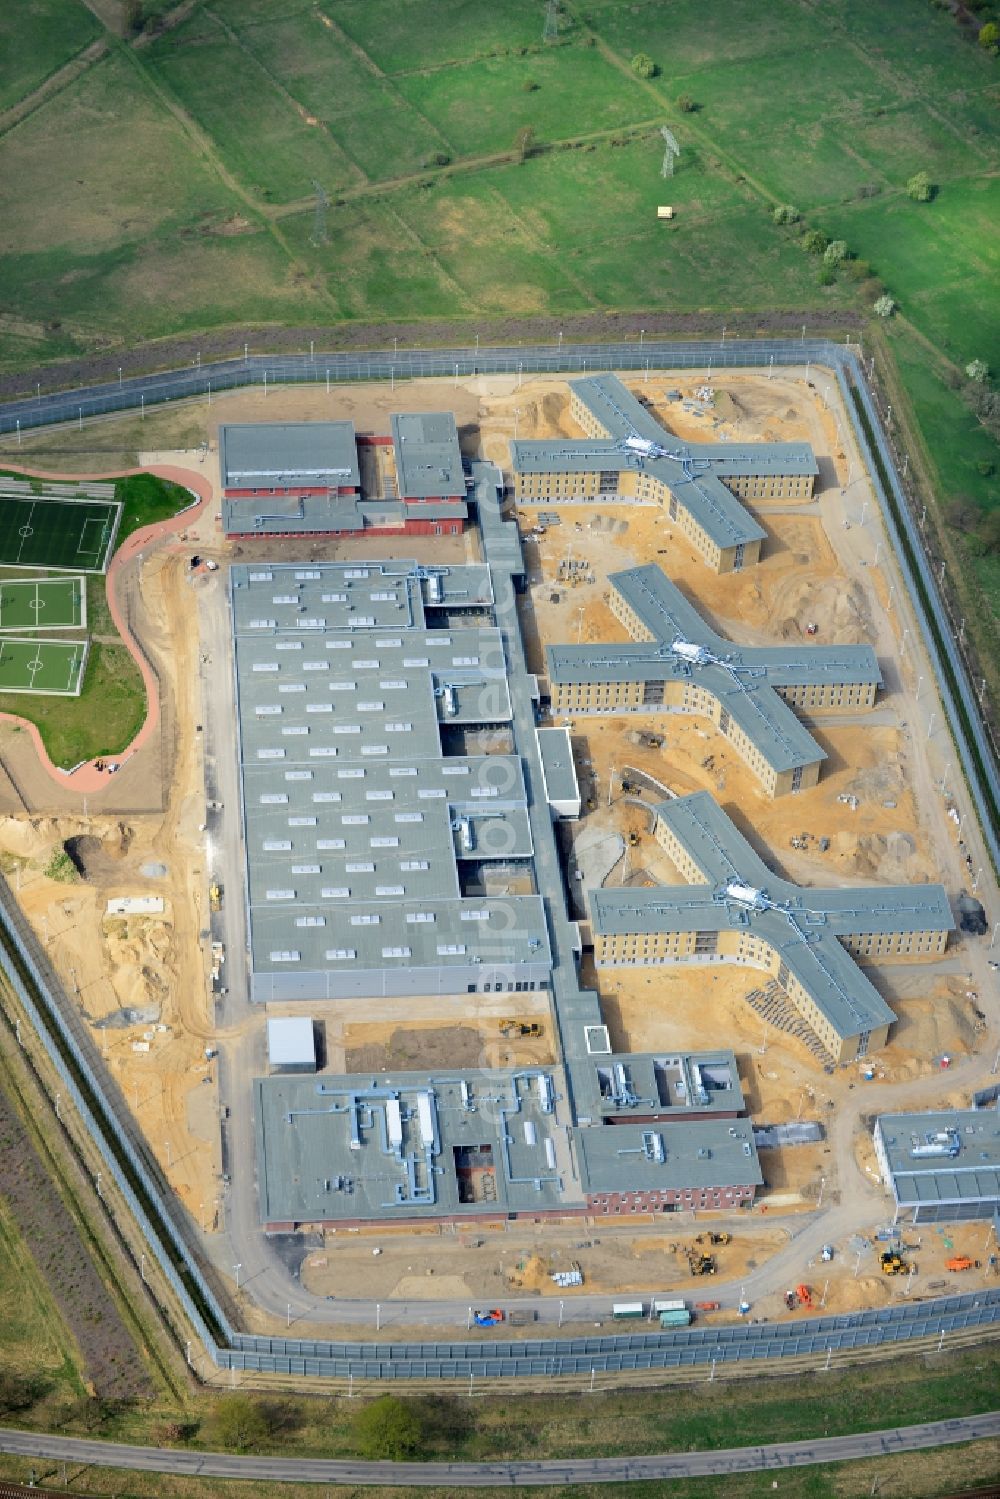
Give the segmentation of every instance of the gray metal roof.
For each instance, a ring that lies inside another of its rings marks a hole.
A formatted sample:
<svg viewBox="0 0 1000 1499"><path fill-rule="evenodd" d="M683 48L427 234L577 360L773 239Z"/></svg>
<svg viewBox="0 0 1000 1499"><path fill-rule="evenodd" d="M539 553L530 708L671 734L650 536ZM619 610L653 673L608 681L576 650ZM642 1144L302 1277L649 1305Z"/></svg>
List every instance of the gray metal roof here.
<svg viewBox="0 0 1000 1499"><path fill-rule="evenodd" d="M230 570L254 994L291 998L338 991L379 992L404 970L419 993L419 970L435 993L449 971L482 964L485 983L493 966L529 965L533 982L547 971L549 947L542 901L535 895L464 894L460 866L530 869L534 850L521 765L516 757L444 754L442 728L507 724L512 716L505 653L499 630L481 619L493 593L488 567L424 569L409 561L389 564L241 565ZM435 629L431 616L450 623Z"/></svg>
<svg viewBox="0 0 1000 1499"><path fill-rule="evenodd" d="M391 428L394 445L398 490L403 500L453 496L465 498L466 484L454 415L450 412L430 413L398 413L391 416Z"/></svg>
<svg viewBox="0 0 1000 1499"><path fill-rule="evenodd" d="M735 1054L730 1050L693 1053L662 1051L658 1053L616 1053L592 1058L592 1065L598 1080L601 1115L675 1115L680 1118L693 1113L743 1113L744 1101Z"/></svg>
<svg viewBox="0 0 1000 1499"><path fill-rule="evenodd" d="M566 438L511 442L511 466L518 473L622 472L631 469L650 474L671 490L696 519L706 534L722 549L765 538L766 533L719 476L815 475L818 471L814 454L806 443L741 444L733 449L726 445L689 443L668 433L614 375L603 374L571 382L571 388L608 432L608 438L577 440ZM635 434L666 451L652 457L623 448L625 440Z"/></svg>
<svg viewBox="0 0 1000 1499"><path fill-rule="evenodd" d="M361 485L354 426L349 420L292 423L251 423L222 425L219 430L220 471L224 488L284 488L325 486L356 489Z"/></svg>
<svg viewBox="0 0 1000 1499"><path fill-rule="evenodd" d="M536 730L547 797L550 802L571 802L580 800L580 789L575 767L569 731L566 727L547 727Z"/></svg>
<svg viewBox="0 0 1000 1499"><path fill-rule="evenodd" d="M401 501L364 501L353 496L309 495L255 496L222 500L222 524L225 535L324 535L332 533L356 533L368 529L402 529L406 520L415 517ZM436 504L429 502L420 507L418 519L430 521L468 515L465 503Z"/></svg>
<svg viewBox="0 0 1000 1499"><path fill-rule="evenodd" d="M892 1188L899 1206L916 1207L932 1204L964 1204L976 1202L1000 1205L1000 1113L995 1105L983 1110L961 1110L883 1115L876 1121L876 1142L889 1169Z"/></svg>
<svg viewBox="0 0 1000 1499"><path fill-rule="evenodd" d="M659 1122L647 1125L621 1125L575 1129L571 1132L583 1178L590 1193L745 1186L759 1187L763 1181L751 1124L746 1120L693 1122ZM652 1148L646 1143L658 1138L662 1145Z"/></svg>
<svg viewBox="0 0 1000 1499"><path fill-rule="evenodd" d="M778 772L825 759L826 755L774 688L831 684L880 684L882 679L876 655L870 646L809 646L739 647L715 634L655 563L611 574L609 580L655 638L649 642L546 646L548 680L556 685L634 682L690 681L709 690ZM700 661L683 658L671 649L677 640L705 648L709 659Z"/></svg>
<svg viewBox="0 0 1000 1499"><path fill-rule="evenodd" d="M894 1022L895 1016L837 939L862 934L953 930L955 923L942 885L824 889L802 889L770 872L707 791L657 805L657 816L669 826L705 876L706 884L592 890L589 897L595 934L614 935L668 932L747 930L763 938L777 951L839 1034L847 1037ZM760 893L764 901L758 910L728 896L724 887L732 882Z"/></svg>
<svg viewBox="0 0 1000 1499"><path fill-rule="evenodd" d="M362 1076L276 1077L254 1080L261 1215L265 1222L302 1222L403 1217L418 1219L581 1206L584 1194L573 1175L567 1141L568 1108L561 1070L550 1068L503 1072L448 1072L447 1078L425 1073L392 1072L373 1079Z"/></svg>

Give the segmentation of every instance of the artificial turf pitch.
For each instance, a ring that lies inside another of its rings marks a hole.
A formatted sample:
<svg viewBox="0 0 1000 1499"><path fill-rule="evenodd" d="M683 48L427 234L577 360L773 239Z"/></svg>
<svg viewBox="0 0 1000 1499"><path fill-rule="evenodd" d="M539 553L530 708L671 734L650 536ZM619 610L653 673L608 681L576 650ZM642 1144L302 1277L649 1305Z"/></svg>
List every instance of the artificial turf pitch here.
<svg viewBox="0 0 1000 1499"><path fill-rule="evenodd" d="M61 642L5 638L0 641L0 692L28 692L38 694L76 696L80 693L89 647L89 641Z"/></svg>
<svg viewBox="0 0 1000 1499"><path fill-rule="evenodd" d="M47 579L0 579L0 633L11 631L80 629L85 623L85 579L81 576Z"/></svg>
<svg viewBox="0 0 1000 1499"><path fill-rule="evenodd" d="M22 496L2 495L0 499L0 566L95 572L104 571L120 514L120 504L110 501L70 500L45 496Z"/></svg>

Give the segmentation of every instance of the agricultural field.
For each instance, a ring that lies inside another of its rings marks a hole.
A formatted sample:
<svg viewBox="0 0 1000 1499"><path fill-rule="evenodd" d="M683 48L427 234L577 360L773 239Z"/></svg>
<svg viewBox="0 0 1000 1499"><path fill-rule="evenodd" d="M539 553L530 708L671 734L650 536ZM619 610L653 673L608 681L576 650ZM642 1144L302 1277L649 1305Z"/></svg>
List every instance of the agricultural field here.
<svg viewBox="0 0 1000 1499"><path fill-rule="evenodd" d="M434 340L474 326L486 340L512 318L547 320L546 329L613 312L694 318L704 331L785 309L857 329L883 287L899 306L886 332L943 506L962 495L981 517L1000 504L997 446L955 390L973 358L1000 370L998 195L1000 66L951 15L920 0L897 0L889 14L865 0L771 0L765 7L738 0L560 0L556 37L544 40L544 0L282 0L196 0L178 7L146 0L144 35L122 39L122 0L26 0L18 9L17 46L0 47L0 153L6 196L0 305L0 381L12 390L50 361L159 338L254 326L369 327L393 323ZM1000 557L957 535L954 554L991 601L1000 596ZM847 242L852 258L834 270L802 247L806 227ZM673 179L661 178L662 124L672 129L682 149ZM935 190L930 202L911 201L906 182L926 170ZM775 205L794 205L795 224L774 224ZM647 54L654 74L640 77L631 59ZM675 206L672 223L656 222L659 202Z"/></svg>

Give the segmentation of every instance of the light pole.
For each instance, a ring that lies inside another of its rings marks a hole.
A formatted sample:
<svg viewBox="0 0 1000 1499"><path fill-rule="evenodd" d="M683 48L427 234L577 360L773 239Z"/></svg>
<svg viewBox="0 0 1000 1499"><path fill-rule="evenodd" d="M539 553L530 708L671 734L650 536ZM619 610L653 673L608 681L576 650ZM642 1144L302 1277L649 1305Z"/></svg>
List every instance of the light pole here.
<svg viewBox="0 0 1000 1499"><path fill-rule="evenodd" d="M143 1284L146 1284L145 1266L146 1264L146 1255L143 1251L140 1256L140 1274Z"/></svg>
<svg viewBox="0 0 1000 1499"><path fill-rule="evenodd" d="M859 524L863 527L865 524L868 502L866 498L862 504L860 521Z"/></svg>
<svg viewBox="0 0 1000 1499"><path fill-rule="evenodd" d="M101 1187L102 1177L102 1173L97 1171L95 1182L96 1189L99 1199L103 1200L103 1196Z"/></svg>
<svg viewBox="0 0 1000 1499"><path fill-rule="evenodd" d="M928 727L927 736L928 740L932 737L936 716L936 712L932 712L930 716Z"/></svg>
<svg viewBox="0 0 1000 1499"><path fill-rule="evenodd" d="M242 1262L234 1264L235 1286L237 1293L240 1291L240 1272L242 1268Z"/></svg>
<svg viewBox="0 0 1000 1499"><path fill-rule="evenodd" d="M642 349L644 341L644 329L640 329L640 350Z"/></svg>
<svg viewBox="0 0 1000 1499"><path fill-rule="evenodd" d="M580 643L582 636L582 627L585 610L585 606L580 606L577 611L578 613L578 643Z"/></svg>
<svg viewBox="0 0 1000 1499"><path fill-rule="evenodd" d="M918 676L917 690L916 688L915 700L919 702L922 685L924 678L922 674Z"/></svg>

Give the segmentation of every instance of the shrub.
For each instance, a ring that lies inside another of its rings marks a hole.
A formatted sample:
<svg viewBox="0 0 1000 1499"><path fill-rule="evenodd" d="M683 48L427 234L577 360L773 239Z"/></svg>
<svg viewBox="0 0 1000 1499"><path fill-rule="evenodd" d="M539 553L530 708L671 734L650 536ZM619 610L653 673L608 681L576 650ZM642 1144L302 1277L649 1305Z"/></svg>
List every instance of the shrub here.
<svg viewBox="0 0 1000 1499"><path fill-rule="evenodd" d="M935 194L935 189L927 172L922 170L913 175L908 181L906 187L907 195L913 200L919 202L929 202Z"/></svg>
<svg viewBox="0 0 1000 1499"><path fill-rule="evenodd" d="M452 158L448 152L438 150L423 159L422 164L425 168L435 166L442 167L450 164Z"/></svg>
<svg viewBox="0 0 1000 1499"><path fill-rule="evenodd" d="M829 243L827 237L818 229L806 230L802 240L803 246L810 254L823 254Z"/></svg>
<svg viewBox="0 0 1000 1499"><path fill-rule="evenodd" d="M978 42L981 47L995 54L1000 48L1000 26L995 22L989 22L982 27L978 34Z"/></svg>
<svg viewBox="0 0 1000 1499"><path fill-rule="evenodd" d="M873 305L873 310L878 317L882 318L890 318L896 309L896 303L890 295L884 294L877 299Z"/></svg>
<svg viewBox="0 0 1000 1499"><path fill-rule="evenodd" d="M354 1433L359 1451L366 1458L373 1460L402 1460L416 1455L420 1449L424 1434L421 1420L411 1404L397 1396L385 1395L362 1407L354 1418Z"/></svg>
<svg viewBox="0 0 1000 1499"><path fill-rule="evenodd" d="M522 91L526 93L531 93L537 91L540 87L536 79L529 78L522 83Z"/></svg>
<svg viewBox="0 0 1000 1499"><path fill-rule="evenodd" d="M682 94L676 101L678 109L682 112L687 113L697 112L700 106L689 94Z"/></svg>
<svg viewBox="0 0 1000 1499"><path fill-rule="evenodd" d="M270 1434L271 1424L265 1409L260 1403L244 1395L231 1395L223 1398L216 1407L213 1420L213 1437L224 1447L238 1452L261 1445Z"/></svg>
<svg viewBox="0 0 1000 1499"><path fill-rule="evenodd" d="M848 256L848 247L846 241L840 240L833 240L826 247L823 253L824 262L828 266L835 266L841 264Z"/></svg>
<svg viewBox="0 0 1000 1499"><path fill-rule="evenodd" d="M825 287L834 284L836 280L835 273L831 266L824 265L821 269L818 276L818 284Z"/></svg>
<svg viewBox="0 0 1000 1499"><path fill-rule="evenodd" d="M989 460L979 460L976 465L978 473L983 477L991 477L995 471L995 464Z"/></svg>
<svg viewBox="0 0 1000 1499"><path fill-rule="evenodd" d="M657 75L659 71L658 66L647 53L636 53L631 60L631 68L638 77L645 79L651 79Z"/></svg>
<svg viewBox="0 0 1000 1499"><path fill-rule="evenodd" d="M975 359L965 366L965 372L969 378L977 384L981 384L985 383L989 376L989 367L987 363L980 359Z"/></svg>
<svg viewBox="0 0 1000 1499"><path fill-rule="evenodd" d="M74 883L78 878L78 872L69 855L64 849L58 849L52 855L44 871L45 877L51 880L63 883Z"/></svg>
<svg viewBox="0 0 1000 1499"><path fill-rule="evenodd" d="M772 213L773 220L776 224L789 225L797 223L800 218L799 210L789 203L775 206Z"/></svg>

